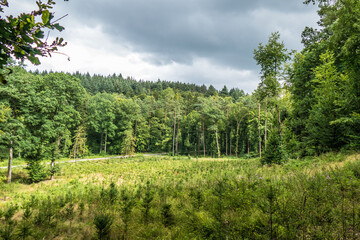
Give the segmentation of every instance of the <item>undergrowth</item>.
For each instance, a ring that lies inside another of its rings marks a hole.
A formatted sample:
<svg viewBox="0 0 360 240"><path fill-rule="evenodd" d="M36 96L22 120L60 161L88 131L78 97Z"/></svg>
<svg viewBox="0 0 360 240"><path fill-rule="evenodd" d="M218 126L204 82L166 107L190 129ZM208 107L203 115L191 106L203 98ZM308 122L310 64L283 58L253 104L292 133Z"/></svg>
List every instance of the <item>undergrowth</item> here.
<svg viewBox="0 0 360 240"><path fill-rule="evenodd" d="M20 179L9 185L1 182L0 191L0 239L132 239L358 239L360 235L360 155L356 154L348 155L334 153L303 160L291 160L281 165L261 166L259 159L208 159L181 157L139 157L87 162L68 163L61 165L61 170L55 180L42 182L35 184L27 184ZM22 176L23 169L14 169L14 174Z"/></svg>

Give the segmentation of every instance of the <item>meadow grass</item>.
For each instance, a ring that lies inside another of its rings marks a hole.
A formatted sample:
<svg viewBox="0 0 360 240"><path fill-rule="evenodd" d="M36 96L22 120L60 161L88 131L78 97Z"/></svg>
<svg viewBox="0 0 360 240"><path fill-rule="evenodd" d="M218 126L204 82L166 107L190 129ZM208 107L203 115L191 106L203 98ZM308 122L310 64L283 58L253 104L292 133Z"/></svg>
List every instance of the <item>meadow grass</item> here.
<svg viewBox="0 0 360 240"><path fill-rule="evenodd" d="M39 238L74 239L246 239L353 239L359 238L360 216L360 154L341 154L333 153L322 156L303 160L291 160L284 164L272 166L262 166L259 159L233 158L214 159L210 158L155 156L140 156L124 159L114 159L60 164L60 171L53 181L47 180L34 184L27 183L26 170L19 168L14 170L14 180L12 184L0 183L0 220L4 227L0 229L3 239L6 231L14 238L18 237L25 225L30 227L32 233L23 239ZM26 209L31 212L29 218L24 218ZM5 175L6 171L2 169L1 176Z"/></svg>

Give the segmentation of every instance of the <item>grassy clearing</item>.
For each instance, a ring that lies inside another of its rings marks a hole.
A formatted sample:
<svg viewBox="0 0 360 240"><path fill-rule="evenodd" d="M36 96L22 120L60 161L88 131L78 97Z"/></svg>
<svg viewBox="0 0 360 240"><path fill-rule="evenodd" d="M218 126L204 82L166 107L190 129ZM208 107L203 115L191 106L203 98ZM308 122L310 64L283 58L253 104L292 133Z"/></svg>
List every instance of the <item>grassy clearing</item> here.
<svg viewBox="0 0 360 240"><path fill-rule="evenodd" d="M4 183L0 185L0 220L3 226L2 233L9 228L14 239L26 222L31 228L33 238L80 239L107 239L198 239L267 239L271 238L282 239L355 239L359 237L360 217L360 154L343 155L334 153L302 161L294 160L279 166L261 166L259 159L245 159L227 158L221 159L157 156L139 156L132 158L61 164L61 171L54 181L46 181L35 184L26 184L26 175L23 169L14 169L15 182L9 185ZM28 208L31 213L30 218L23 218ZM10 216L13 208L14 215ZM5 175L5 170L0 173Z"/></svg>

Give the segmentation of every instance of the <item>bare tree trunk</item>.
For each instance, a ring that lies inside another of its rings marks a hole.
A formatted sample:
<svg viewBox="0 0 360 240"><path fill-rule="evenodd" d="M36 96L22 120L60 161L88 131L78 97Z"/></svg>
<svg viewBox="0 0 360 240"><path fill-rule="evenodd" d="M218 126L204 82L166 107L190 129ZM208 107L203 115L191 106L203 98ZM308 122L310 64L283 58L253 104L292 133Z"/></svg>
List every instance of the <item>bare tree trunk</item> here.
<svg viewBox="0 0 360 240"><path fill-rule="evenodd" d="M13 153L13 140L11 140L10 143L9 155L8 170L8 174L7 178L8 176L7 182L10 183L11 183L12 175L12 169Z"/></svg>
<svg viewBox="0 0 360 240"><path fill-rule="evenodd" d="M265 107L265 138L264 136L265 144L265 149L266 151L267 139L267 117L268 113L267 108L267 104Z"/></svg>
<svg viewBox="0 0 360 240"><path fill-rule="evenodd" d="M218 137L218 133L217 128L215 132L216 133L216 137L217 149L218 153L218 157L219 159L221 154L220 151Z"/></svg>
<svg viewBox="0 0 360 240"><path fill-rule="evenodd" d="M150 109L149 116L149 130L151 126L151 111Z"/></svg>
<svg viewBox="0 0 360 240"><path fill-rule="evenodd" d="M236 150L235 148L236 157L238 157L238 150L239 136L239 127L240 123L238 122L237 121L236 136Z"/></svg>
<svg viewBox="0 0 360 240"><path fill-rule="evenodd" d="M206 153L205 142L205 132L204 119L203 120L203 144L204 158L206 157Z"/></svg>
<svg viewBox="0 0 360 240"><path fill-rule="evenodd" d="M225 131L226 135L225 138L226 140L225 139L226 145L226 156L228 156L228 132L226 128L225 127ZM228 123L229 110L227 107L227 125Z"/></svg>
<svg viewBox="0 0 360 240"><path fill-rule="evenodd" d="M200 135L198 130L197 132L198 143L197 150L197 156L201 155L200 154Z"/></svg>
<svg viewBox="0 0 360 240"><path fill-rule="evenodd" d="M60 149L61 139L59 136L56 142L56 148L54 150L53 156L51 160L51 169L53 170L55 166L55 161L56 157L59 153ZM55 172L51 171L51 180L54 180L54 173Z"/></svg>
<svg viewBox="0 0 360 240"><path fill-rule="evenodd" d="M180 123L179 122L181 121L177 120L177 129L176 133L177 131L176 136L176 153L178 156L178 147L179 133Z"/></svg>
<svg viewBox="0 0 360 240"><path fill-rule="evenodd" d="M55 162L54 159L52 159L51 164L51 168L52 170L55 166ZM51 176L51 180L54 180L54 175L52 171Z"/></svg>
<svg viewBox="0 0 360 240"><path fill-rule="evenodd" d="M175 153L175 142L176 126L176 112L175 110L174 117L173 132L173 137L172 150L172 154L174 157Z"/></svg>
<svg viewBox="0 0 360 240"><path fill-rule="evenodd" d="M75 142L74 151L74 163L76 159L76 155L77 151L76 153L77 149L78 141Z"/></svg>
<svg viewBox="0 0 360 240"><path fill-rule="evenodd" d="M103 133L101 133L101 138L100 145L100 149L99 153L101 154L103 141Z"/></svg>
<svg viewBox="0 0 360 240"><path fill-rule="evenodd" d="M106 131L105 135L105 139L104 152L106 155L107 151L107 135L108 135Z"/></svg>
<svg viewBox="0 0 360 240"><path fill-rule="evenodd" d="M249 137L248 139L248 160L249 158L250 149L249 142Z"/></svg>
<svg viewBox="0 0 360 240"><path fill-rule="evenodd" d="M281 126L282 122L281 124L281 119L278 105L276 104L277 113L278 117L279 129L280 137L282 133L282 127Z"/></svg>
<svg viewBox="0 0 360 240"><path fill-rule="evenodd" d="M226 156L228 156L228 133L226 129L225 134L225 140L226 148L225 146L226 150Z"/></svg>
<svg viewBox="0 0 360 240"><path fill-rule="evenodd" d="M259 111L258 122L259 126L258 127L259 141L259 153L261 159L261 136L260 123L261 125L260 120L261 120L260 117L261 104L259 102Z"/></svg>
<svg viewBox="0 0 360 240"><path fill-rule="evenodd" d="M231 136L231 130L230 128L229 137L230 142L229 147L229 153L230 157L232 153L232 143L231 139L232 141Z"/></svg>

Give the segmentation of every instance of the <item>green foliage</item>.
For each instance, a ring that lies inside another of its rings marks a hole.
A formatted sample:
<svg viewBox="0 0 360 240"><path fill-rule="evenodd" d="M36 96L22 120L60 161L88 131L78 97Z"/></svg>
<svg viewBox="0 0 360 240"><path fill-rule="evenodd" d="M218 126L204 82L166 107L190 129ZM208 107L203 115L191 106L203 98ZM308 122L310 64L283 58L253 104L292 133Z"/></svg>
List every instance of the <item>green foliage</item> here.
<svg viewBox="0 0 360 240"><path fill-rule="evenodd" d="M30 181L36 183L41 181L45 179L48 175L46 170L44 166L38 161L29 161L28 164L29 165L25 168L28 170L29 176Z"/></svg>
<svg viewBox="0 0 360 240"><path fill-rule="evenodd" d="M10 240L14 238L15 236L15 235L14 231L17 223L13 218L18 208L17 206L10 206L5 210L3 214L5 222L5 223L1 229L0 227L0 235L2 238L3 239Z"/></svg>
<svg viewBox="0 0 360 240"><path fill-rule="evenodd" d="M0 105L5 110L0 112L0 139L1 149L12 147L15 156L20 156L28 161L38 162L45 159L53 163L62 157L70 155L75 159L89 154L124 154L131 155L137 152L170 152L174 155L204 156L219 157L225 155L238 157L259 155L266 149L263 159L264 163L279 163L286 159L318 154L328 151L347 149L356 149L360 144L359 92L358 69L356 50L358 29L356 29L358 2L351 0L344 0L331 4L325 1L321 1L319 14L321 30L305 29L303 36L305 49L295 56L290 66L284 66L290 56L278 32L272 33L266 44L260 44L254 51L254 58L261 69L261 81L255 93L250 95L238 89L229 89L225 86L220 92L212 86L208 87L162 81L154 83L125 78L120 75L105 76L76 73L72 75L60 73L29 73L16 67L8 78L8 85L1 85L1 96ZM52 15L45 8L38 20L50 23ZM287 79L286 85L280 86L281 79ZM50 170L52 180L55 171Z"/></svg>
<svg viewBox="0 0 360 240"><path fill-rule="evenodd" d="M278 164L282 163L284 159L281 144L280 136L278 128L274 128L274 129L270 131L269 138L267 142L265 151L261 159L261 163L264 164Z"/></svg>
<svg viewBox="0 0 360 240"><path fill-rule="evenodd" d="M60 170L61 170L59 165L57 164L53 164L53 165L49 167L48 171L50 175L50 176L55 175L55 174L60 172Z"/></svg>
<svg viewBox="0 0 360 240"><path fill-rule="evenodd" d="M143 210L142 208L144 222L147 224L149 222L150 218L150 214L151 204L154 198L154 193L151 189L151 186L149 181L147 181L144 195L142 198L142 204Z"/></svg>
<svg viewBox="0 0 360 240"><path fill-rule="evenodd" d="M1 45L0 62L0 69L3 69L11 57L22 60L27 59L32 63L36 65L41 64L37 56L45 56L57 51L58 47L62 47L66 45L63 38L57 38L50 44L48 43L44 33L45 29L62 31L64 29L60 24L53 20L54 18L54 13L50 11L55 3L54 1L49 0L45 3L37 1L38 10L35 10L30 13L22 13L16 17L12 16L12 15L0 18L0 41ZM0 12L3 13L9 7L8 0L0 1ZM2 73L1 72L0 76L3 83L6 82Z"/></svg>
<svg viewBox="0 0 360 240"><path fill-rule="evenodd" d="M21 237L25 239L51 237L68 237L74 239L94 237L104 239L118 237L122 239L140 239L178 237L185 239L199 238L234 239L238 238L259 239L292 239L300 237L335 239L353 239L360 226L360 219L356 212L360 209L359 186L359 154L330 153L317 157L312 157L302 160L291 160L280 165L260 166L260 159L243 159L233 158L198 161L184 157L135 157L130 159L69 163L62 165L62 172L58 177L62 184L12 184L12 192L6 193L8 203L2 203L0 214L0 230L8 229L8 222L15 222L10 230L12 238ZM111 181L121 181L121 186L115 197L109 197L114 189L118 189ZM15 202L24 207L20 212L16 206L7 214L9 207ZM148 208L148 221L144 220ZM97 198L101 192L104 200ZM103 184L109 184L107 188L102 189ZM110 199L117 199L112 204Z"/></svg>
<svg viewBox="0 0 360 240"><path fill-rule="evenodd" d="M134 196L131 195L128 190L124 188L121 192L121 213L122 219L124 223L124 233L123 238L125 239L128 233L128 229L130 222L131 218L131 214L136 202Z"/></svg>
<svg viewBox="0 0 360 240"><path fill-rule="evenodd" d="M42 200L39 206L39 210L34 220L35 220L35 224L40 225L49 225L56 224L54 220L55 220L56 212L56 205L54 201L52 200L50 196L48 196L47 199Z"/></svg>
<svg viewBox="0 0 360 240"><path fill-rule="evenodd" d="M334 55L328 51L321 55L320 58L322 65L318 66L314 71L315 75L314 81L317 87L314 90L314 95L315 101L310 112L307 128L308 138L308 146L315 149L313 150L317 153L328 150L338 150L343 145L345 140L342 131L341 126L332 124L330 123L336 120L341 113L339 104L342 98L343 91L342 88L346 80L345 76L336 71Z"/></svg>
<svg viewBox="0 0 360 240"><path fill-rule="evenodd" d="M106 213L99 213L101 214L96 214L94 218L94 224L96 228L97 234L97 239L101 240L105 240L110 239L111 225L112 227L113 221L113 220L110 214Z"/></svg>
<svg viewBox="0 0 360 240"><path fill-rule="evenodd" d="M124 131L124 140L123 140L121 149L122 149L121 153L125 155L133 155L135 151L135 143L136 139L133 134L133 130L131 129Z"/></svg>
<svg viewBox="0 0 360 240"><path fill-rule="evenodd" d="M169 227L173 225L175 221L174 215L173 214L171 210L171 204L164 204L161 209L162 223L163 223L165 227Z"/></svg>
<svg viewBox="0 0 360 240"><path fill-rule="evenodd" d="M108 192L108 193L110 204L114 204L116 201L118 197L118 191L116 185L112 182L110 185Z"/></svg>
<svg viewBox="0 0 360 240"><path fill-rule="evenodd" d="M81 124L75 132L73 146L71 151L70 152L70 157L73 157L74 159L77 157L81 157L87 155L89 152L88 148L86 144L87 138L86 134L86 130L84 126L82 125Z"/></svg>
<svg viewBox="0 0 360 240"><path fill-rule="evenodd" d="M258 48L254 50L254 58L258 64L261 68L261 81L256 92L258 100L262 101L267 98L271 98L277 95L278 89L279 89L278 76L282 68L282 64L289 59L289 55L283 43L279 42L280 36L279 32L274 32L276 33L272 33L266 45L259 44Z"/></svg>

